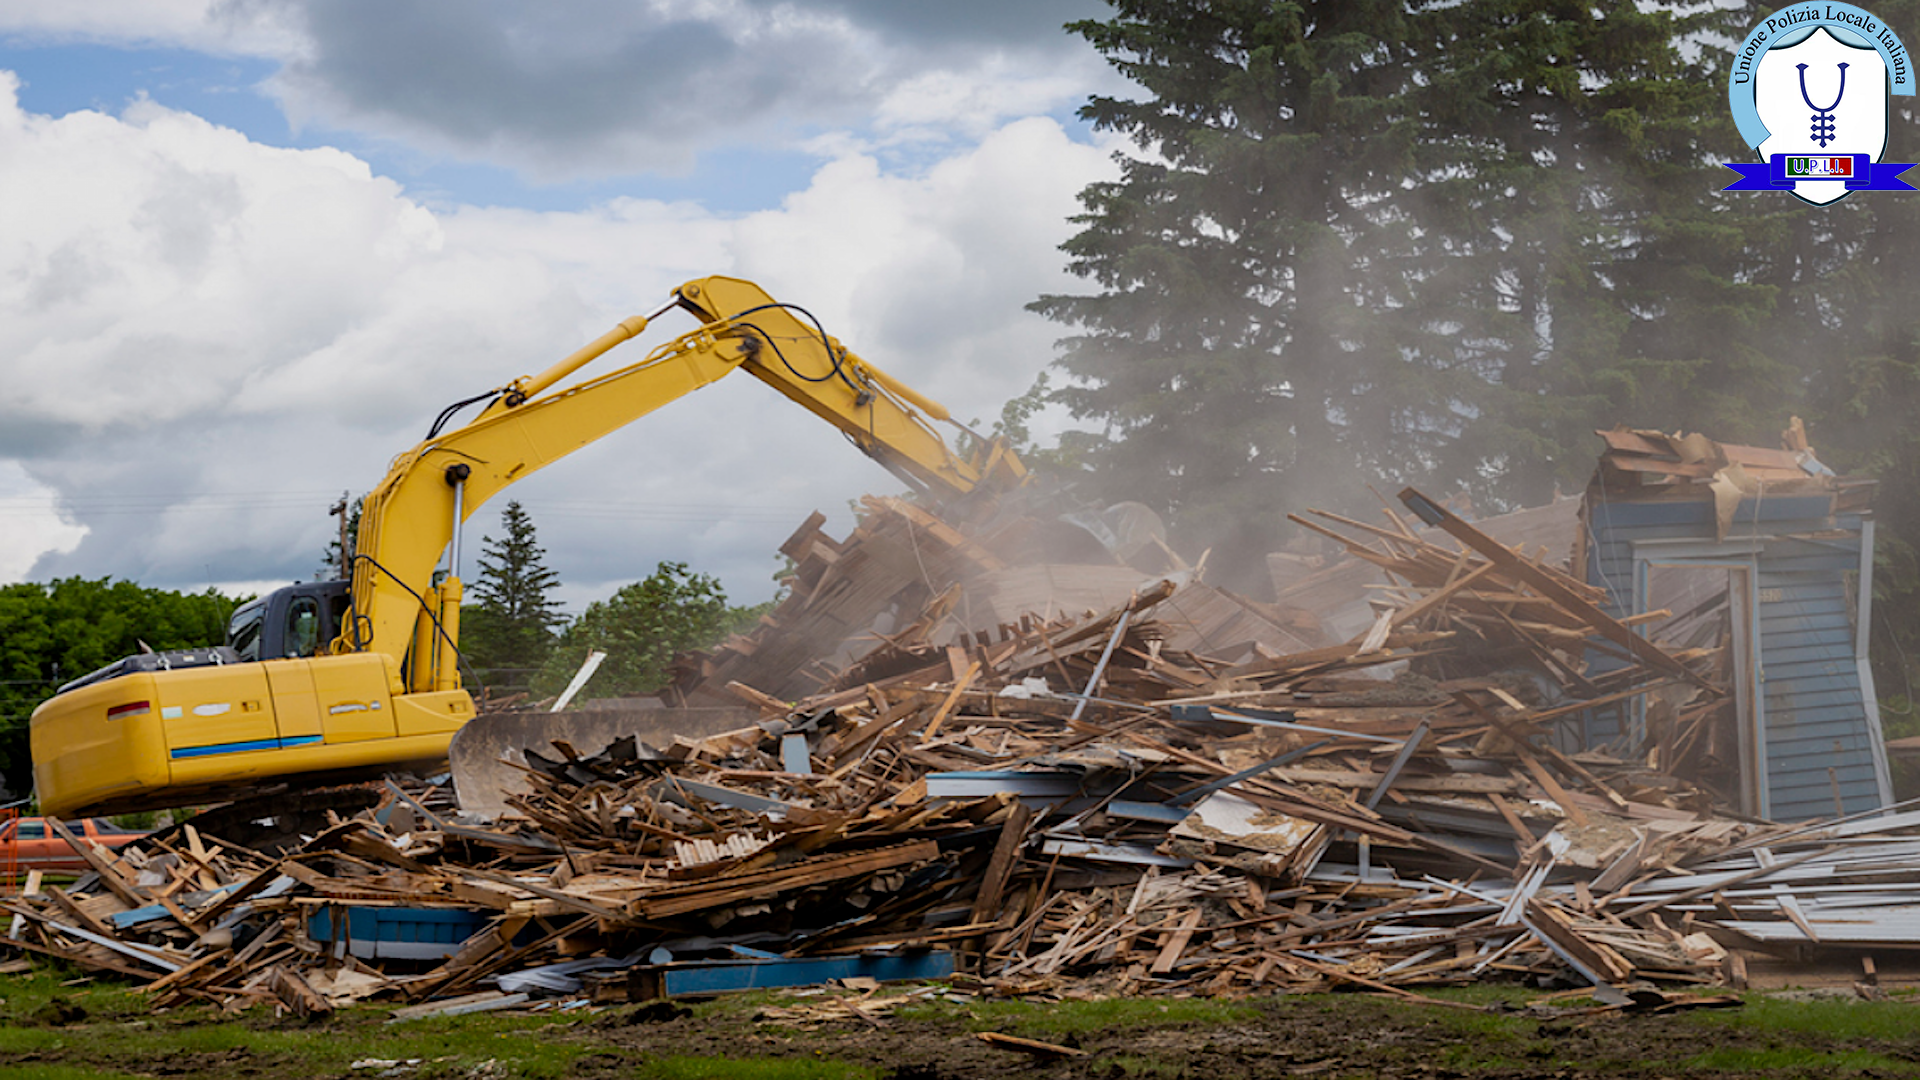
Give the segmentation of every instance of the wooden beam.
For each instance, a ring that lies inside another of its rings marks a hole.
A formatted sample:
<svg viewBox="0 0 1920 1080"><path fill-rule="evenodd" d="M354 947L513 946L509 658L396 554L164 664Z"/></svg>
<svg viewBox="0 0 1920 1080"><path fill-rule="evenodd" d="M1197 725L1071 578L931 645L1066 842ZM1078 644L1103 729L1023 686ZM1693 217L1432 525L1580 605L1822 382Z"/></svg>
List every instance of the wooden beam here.
<svg viewBox="0 0 1920 1080"><path fill-rule="evenodd" d="M1442 529L1504 570L1592 625L1595 632L1627 650L1637 660L1690 681L1719 696L1726 693L1654 644L1576 593L1569 582L1520 556L1410 486L1397 496L1424 521Z"/></svg>
<svg viewBox="0 0 1920 1080"><path fill-rule="evenodd" d="M1200 908L1195 907L1188 910L1183 920L1175 927L1150 968L1151 973L1159 975L1170 973L1177 964L1202 920L1203 914Z"/></svg>
<svg viewBox="0 0 1920 1080"><path fill-rule="evenodd" d="M980 661L972 661L968 666L965 672L954 684L951 690L923 731L922 742L932 739L956 706L961 696L973 682L981 670Z"/></svg>
<svg viewBox="0 0 1920 1080"><path fill-rule="evenodd" d="M142 895L120 875L116 867L106 860L90 842L76 837L66 825L56 818L49 817L44 820L52 831L71 846L99 876L108 889L125 902L136 908L145 906L151 901Z"/></svg>

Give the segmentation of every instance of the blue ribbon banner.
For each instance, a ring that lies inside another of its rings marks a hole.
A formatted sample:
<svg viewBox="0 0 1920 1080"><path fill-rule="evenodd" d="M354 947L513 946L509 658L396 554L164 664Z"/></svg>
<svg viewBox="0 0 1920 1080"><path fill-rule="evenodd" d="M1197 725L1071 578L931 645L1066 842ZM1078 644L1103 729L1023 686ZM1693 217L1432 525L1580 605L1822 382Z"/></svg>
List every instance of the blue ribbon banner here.
<svg viewBox="0 0 1920 1080"><path fill-rule="evenodd" d="M1875 162L1866 154L1841 155L1776 153L1766 162L1724 164L1740 175L1740 179L1722 189L1729 191L1790 190L1800 181L1842 180L1848 190L1911 191L1917 188L1899 178L1901 173L1914 167L1913 163Z"/></svg>

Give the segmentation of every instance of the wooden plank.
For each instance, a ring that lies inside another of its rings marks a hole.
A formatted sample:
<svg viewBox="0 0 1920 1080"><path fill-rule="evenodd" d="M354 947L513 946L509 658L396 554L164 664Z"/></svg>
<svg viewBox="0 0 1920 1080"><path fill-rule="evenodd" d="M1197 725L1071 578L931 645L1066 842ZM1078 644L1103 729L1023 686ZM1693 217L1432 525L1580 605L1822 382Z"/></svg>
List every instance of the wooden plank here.
<svg viewBox="0 0 1920 1080"><path fill-rule="evenodd" d="M971 913L970 922L979 923L992 921L998 917L1003 900L1005 886L1017 861L1029 827L1034 817L1034 810L1023 802L1015 801L998 837Z"/></svg>
<svg viewBox="0 0 1920 1080"><path fill-rule="evenodd" d="M40 893L43 873L40 869L36 868L29 871L27 878L20 895L23 899ZM10 938L18 938L25 922L24 916L16 914L10 920L6 936Z"/></svg>
<svg viewBox="0 0 1920 1080"><path fill-rule="evenodd" d="M1727 693L1579 595L1572 586L1572 582L1521 557L1410 486L1399 493L1399 498L1427 523L1435 525L1542 594L1550 597L1593 627L1595 632L1627 650L1634 659L1685 679L1720 697Z"/></svg>
<svg viewBox="0 0 1920 1080"><path fill-rule="evenodd" d="M44 820L51 830L74 849L100 877L103 884L120 899L134 907L143 907L150 901L131 885L91 842L78 838L57 818L48 817Z"/></svg>
<svg viewBox="0 0 1920 1080"><path fill-rule="evenodd" d="M1839 847L1822 847L1779 862L1771 866L1758 866L1749 871L1705 885L1656 898L1619 913L1617 917L1626 920L1669 906L1675 905L1785 870L1837 851Z"/></svg>
<svg viewBox="0 0 1920 1080"><path fill-rule="evenodd" d="M1189 910L1183 919L1170 935L1150 968L1151 974L1162 975L1170 973L1177 964L1202 920L1203 912L1196 907Z"/></svg>
<svg viewBox="0 0 1920 1080"><path fill-rule="evenodd" d="M1509 803L1498 792L1489 792L1487 798L1515 834L1516 838L1523 847L1530 847L1538 841Z"/></svg>
<svg viewBox="0 0 1920 1080"><path fill-rule="evenodd" d="M546 886L517 879L508 875L473 867L460 869L460 873L499 885L521 889L567 908L611 922L618 923L627 921L624 913L593 902L582 897Z"/></svg>
<svg viewBox="0 0 1920 1080"><path fill-rule="evenodd" d="M1431 727L1430 719L1422 719L1407 738L1386 771L1363 804L1367 810L1374 810L1392 787L1407 762L1418 749Z"/></svg>
<svg viewBox="0 0 1920 1080"><path fill-rule="evenodd" d="M499 951L483 958L446 980L411 988L414 996L426 996L437 993L451 993L514 964L544 948L556 940L573 936L586 930L592 923L591 917L584 917L565 923L527 944Z"/></svg>
<svg viewBox="0 0 1920 1080"><path fill-rule="evenodd" d="M1026 1038L994 1032L978 1032L975 1037L995 1048L1014 1051L1045 1059L1051 1059L1089 1056L1088 1051Z"/></svg>
<svg viewBox="0 0 1920 1080"><path fill-rule="evenodd" d="M906 948L915 948L979 937L1000 928L999 922L975 923L937 929L908 931L834 940L831 944L803 950L809 955L834 955Z"/></svg>
<svg viewBox="0 0 1920 1080"><path fill-rule="evenodd" d="M1410 622L1443 605L1457 594L1470 589L1476 582L1492 573L1496 567L1490 562L1485 562L1464 575L1456 578L1439 588L1431 590L1415 602L1395 612L1391 618L1391 626L1397 627Z"/></svg>
<svg viewBox="0 0 1920 1080"><path fill-rule="evenodd" d="M116 936L115 931L97 920L67 893L58 886L48 885L45 892L64 912L90 931L103 936Z"/></svg>
<svg viewBox="0 0 1920 1080"><path fill-rule="evenodd" d="M1571 797L1534 754L1523 746L1515 745L1515 752L1522 763L1555 803L1562 809L1568 821L1578 827L1584 827L1590 824L1590 818L1576 805Z"/></svg>
<svg viewBox="0 0 1920 1080"><path fill-rule="evenodd" d="M208 968L232 958L232 951L225 949L212 950L182 967L138 989L142 993L154 993L204 974Z"/></svg>
<svg viewBox="0 0 1920 1080"><path fill-rule="evenodd" d="M1526 907L1531 927L1567 955L1576 960L1602 981L1611 984L1625 981L1634 975L1634 966L1611 947L1580 933L1566 916L1555 907L1536 898L1528 901Z"/></svg>
<svg viewBox="0 0 1920 1080"><path fill-rule="evenodd" d="M266 985L270 992L297 1015L304 1018L329 1016L333 1010L330 1002L316 992L310 984L296 972L284 967L276 966L270 972Z"/></svg>
<svg viewBox="0 0 1920 1080"><path fill-rule="evenodd" d="M45 956L74 963L95 970L106 971L144 981L155 977L153 971L117 963L86 952L55 948L23 939L4 941L0 946L15 948Z"/></svg>
<svg viewBox="0 0 1920 1080"><path fill-rule="evenodd" d="M805 860L779 868L682 886L668 886L635 899L628 906L629 915L642 919L662 918L708 908L771 897L787 890L856 877L881 870L938 858L939 848L935 841L925 840L862 852Z"/></svg>
<svg viewBox="0 0 1920 1080"><path fill-rule="evenodd" d="M1351 973L1335 965L1322 963L1294 954L1288 954L1283 963L1302 966L1331 978L1350 983L1416 1003L1479 1012L1488 1012L1487 1007L1423 996L1401 988Z"/></svg>
<svg viewBox="0 0 1920 1080"><path fill-rule="evenodd" d="M170 972L178 969L181 964L159 954L158 950L135 947L110 936L96 934L82 928L69 926L56 922L37 913L32 913L32 917L51 930L95 944ZM23 910L6 904L8 910L18 911Z"/></svg>
<svg viewBox="0 0 1920 1080"><path fill-rule="evenodd" d="M784 715L792 708L791 704L756 689L742 682L736 680L726 683L725 688L728 692L760 709L765 713L771 715Z"/></svg>
<svg viewBox="0 0 1920 1080"><path fill-rule="evenodd" d="M923 731L922 741L930 740L936 735L941 725L953 711L961 696L971 685L981 670L980 661L971 661L965 672L954 684L951 690Z"/></svg>
<svg viewBox="0 0 1920 1080"><path fill-rule="evenodd" d="M917 711L920 707L917 698L910 697L894 706L892 710L867 722L843 742L831 751L832 760L845 762L832 774L839 779L850 773L859 765L861 753L891 728Z"/></svg>

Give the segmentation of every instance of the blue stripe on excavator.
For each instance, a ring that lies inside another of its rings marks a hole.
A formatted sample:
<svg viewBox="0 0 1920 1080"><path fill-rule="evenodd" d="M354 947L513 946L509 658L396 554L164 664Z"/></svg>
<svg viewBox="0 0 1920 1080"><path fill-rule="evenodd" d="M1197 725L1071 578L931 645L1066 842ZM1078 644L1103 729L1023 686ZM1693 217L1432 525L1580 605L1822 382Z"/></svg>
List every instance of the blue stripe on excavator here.
<svg viewBox="0 0 1920 1080"><path fill-rule="evenodd" d="M319 735L266 739L192 747L173 748L169 753L172 759L195 758L230 753L293 748L301 746L320 744L324 739Z"/></svg>

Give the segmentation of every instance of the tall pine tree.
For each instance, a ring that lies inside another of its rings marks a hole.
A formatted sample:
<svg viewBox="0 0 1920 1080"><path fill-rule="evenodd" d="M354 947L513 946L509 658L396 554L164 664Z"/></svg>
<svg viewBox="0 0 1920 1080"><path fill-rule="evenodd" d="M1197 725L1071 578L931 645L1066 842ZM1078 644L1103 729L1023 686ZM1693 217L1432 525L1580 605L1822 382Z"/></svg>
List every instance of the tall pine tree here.
<svg viewBox="0 0 1920 1080"><path fill-rule="evenodd" d="M1752 438L1757 399L1777 393L1783 373L1763 329L1775 293L1742 262L1752 214L1715 198L1730 127L1708 54L1687 44L1725 16L1698 0L1651 7L1628 0L1463 0L1400 2L1114 0L1116 19L1072 25L1148 95L1140 100L1094 98L1081 115L1136 142L1119 180L1086 189L1081 231L1066 246L1072 270L1100 287L1096 295L1043 297L1034 308L1076 328L1059 362L1073 380L1058 398L1103 429L1088 456L1100 495L1142 498L1168 514L1176 540L1242 569L1229 583L1252 584L1260 554L1279 546L1281 509L1365 501L1364 481L1466 487L1495 506L1531 503L1586 480L1596 445L1590 430L1622 422L1666 426L1689 412L1727 438Z"/></svg>
<svg viewBox="0 0 1920 1080"><path fill-rule="evenodd" d="M545 550L538 545L533 521L517 501L509 501L501 516L505 539L483 538L483 551L479 559L480 574L470 590L474 603L462 606L461 649L475 669L537 669L544 663L556 640L556 628L565 621L559 610L562 605L550 595L560 584L557 573L544 565ZM500 685L525 685L524 673L519 677L495 681Z"/></svg>
<svg viewBox="0 0 1920 1080"><path fill-rule="evenodd" d="M1288 507L1348 503L1367 478L1421 479L1440 467L1464 420L1474 414L1485 383L1454 347L1460 320L1451 302L1435 302L1431 284L1446 269L1452 246L1427 217L1420 179L1462 169L1474 145L1423 138L1432 85L1419 66L1450 14L1383 0L1266 1L1115 0L1116 19L1070 24L1148 95L1138 101L1096 96L1080 113L1099 128L1127 133L1143 151L1122 161L1122 178L1083 191L1082 231L1066 244L1071 270L1100 287L1097 295L1043 297L1034 308L1077 329L1059 362L1073 380L1059 395L1076 416L1103 424L1103 439L1089 455L1097 495L1143 499L1168 515L1176 541L1191 549L1211 545L1229 583L1248 586L1258 579L1261 555L1280 546Z"/></svg>
<svg viewBox="0 0 1920 1080"><path fill-rule="evenodd" d="M1457 346L1487 380L1489 392L1454 450L1454 480L1501 506L1539 504L1553 489L1576 490L1591 474L1597 444L1591 430L1620 424L1707 431L1726 441L1770 440L1787 415L1778 395L1793 382L1769 349L1764 327L1776 293L1751 275L1745 259L1756 210L1719 193L1730 175L1720 164L1738 151L1714 51L1699 47L1712 34L1734 31L1723 11L1699 0L1667 4L1480 1L1445 7L1423 68L1433 85L1427 139L1463 139L1474 147L1463 170L1426 179L1432 228L1454 238L1456 257L1444 274L1463 314Z"/></svg>

